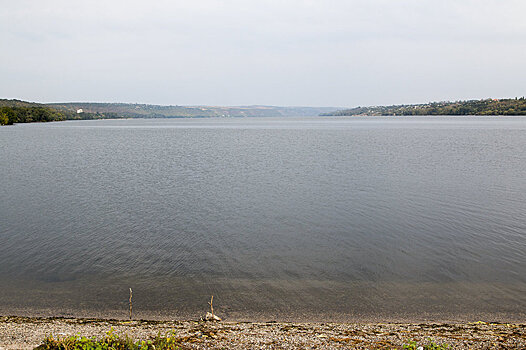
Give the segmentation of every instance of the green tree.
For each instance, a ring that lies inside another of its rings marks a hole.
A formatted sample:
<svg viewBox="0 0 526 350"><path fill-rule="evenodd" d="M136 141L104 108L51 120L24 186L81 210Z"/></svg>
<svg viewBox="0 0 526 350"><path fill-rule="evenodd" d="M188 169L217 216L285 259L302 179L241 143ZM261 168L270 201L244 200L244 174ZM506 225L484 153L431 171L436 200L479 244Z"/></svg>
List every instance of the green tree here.
<svg viewBox="0 0 526 350"><path fill-rule="evenodd" d="M0 125L5 125L9 124L9 118L7 114L1 111L0 112Z"/></svg>

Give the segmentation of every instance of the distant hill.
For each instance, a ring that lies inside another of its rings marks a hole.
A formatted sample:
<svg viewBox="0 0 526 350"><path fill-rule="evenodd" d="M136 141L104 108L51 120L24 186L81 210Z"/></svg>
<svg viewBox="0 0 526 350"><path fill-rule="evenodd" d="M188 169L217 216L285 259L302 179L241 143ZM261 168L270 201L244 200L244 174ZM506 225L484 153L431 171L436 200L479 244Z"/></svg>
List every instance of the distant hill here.
<svg viewBox="0 0 526 350"><path fill-rule="evenodd" d="M316 116L323 113L327 113L337 111L338 107L287 107L265 106L237 106L233 107L211 106L167 106L143 104L113 103L91 103L80 102L76 103L55 103L47 105L61 110L70 111L76 111L81 108L85 113L97 113L107 115L111 114L116 117L137 118L160 118L203 117L274 117L285 116L289 117Z"/></svg>
<svg viewBox="0 0 526 350"><path fill-rule="evenodd" d="M115 114L109 113L95 113L87 112L77 113L77 109L59 108L49 104L44 104L19 100L13 99L0 99L0 125L19 123L42 122L72 120L105 119L119 117Z"/></svg>
<svg viewBox="0 0 526 350"><path fill-rule="evenodd" d="M17 123L74 120L123 118L178 118L201 117L291 117L314 116L335 111L339 108L323 107L291 107L257 106L222 107L218 106L166 106L142 104L114 103L55 103L45 104L16 100L0 99L0 125Z"/></svg>
<svg viewBox="0 0 526 350"><path fill-rule="evenodd" d="M326 116L400 116L423 115L526 115L526 99L523 97L512 99L492 99L446 102L436 102L424 104L403 105L381 106L359 107L320 114Z"/></svg>
<svg viewBox="0 0 526 350"><path fill-rule="evenodd" d="M59 110L55 108L42 104L17 100L12 100L0 99L0 125L8 125L16 123L42 122L57 121L73 119L92 119L96 117L91 114L80 115L74 112Z"/></svg>
<svg viewBox="0 0 526 350"><path fill-rule="evenodd" d="M42 104L33 102L24 101L15 99L0 99L0 107L43 107L46 105Z"/></svg>

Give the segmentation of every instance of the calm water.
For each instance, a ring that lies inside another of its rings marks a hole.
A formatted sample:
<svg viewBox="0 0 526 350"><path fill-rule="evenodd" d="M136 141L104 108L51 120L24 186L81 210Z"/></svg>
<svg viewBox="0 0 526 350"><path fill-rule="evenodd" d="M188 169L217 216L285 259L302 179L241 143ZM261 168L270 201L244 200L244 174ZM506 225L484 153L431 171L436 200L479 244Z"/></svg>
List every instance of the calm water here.
<svg viewBox="0 0 526 350"><path fill-rule="evenodd" d="M482 117L415 117L401 118L209 119L78 121L0 127L0 314L19 313L74 315L127 315L128 286L134 288L134 309L139 316L197 317L207 310L207 301L213 293L216 312L228 318L299 319L429 318L524 317L526 303L526 118Z"/></svg>

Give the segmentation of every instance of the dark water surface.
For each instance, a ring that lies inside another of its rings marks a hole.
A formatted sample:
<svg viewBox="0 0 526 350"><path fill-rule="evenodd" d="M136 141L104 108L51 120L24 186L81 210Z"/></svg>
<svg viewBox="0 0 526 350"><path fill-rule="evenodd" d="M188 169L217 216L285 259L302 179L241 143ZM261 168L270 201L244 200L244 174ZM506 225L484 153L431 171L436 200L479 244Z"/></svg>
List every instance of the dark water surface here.
<svg viewBox="0 0 526 350"><path fill-rule="evenodd" d="M526 309L526 117L399 117L381 118L204 119L81 121L18 125L0 129L0 314L15 313L127 316L128 287L134 288L134 309L139 317L196 317L206 311L208 298L213 293L216 312L228 318L309 319L427 318L432 319L489 317L521 319Z"/></svg>

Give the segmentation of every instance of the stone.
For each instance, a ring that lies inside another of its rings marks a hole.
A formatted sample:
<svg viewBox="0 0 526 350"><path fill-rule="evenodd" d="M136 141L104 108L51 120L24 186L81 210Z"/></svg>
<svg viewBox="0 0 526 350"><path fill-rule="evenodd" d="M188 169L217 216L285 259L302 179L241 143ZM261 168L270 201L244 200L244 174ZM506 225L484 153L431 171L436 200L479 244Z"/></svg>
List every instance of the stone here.
<svg viewBox="0 0 526 350"><path fill-rule="evenodd" d="M207 312L204 318L204 320L209 321L221 321L221 318L216 315L211 314L213 313Z"/></svg>

